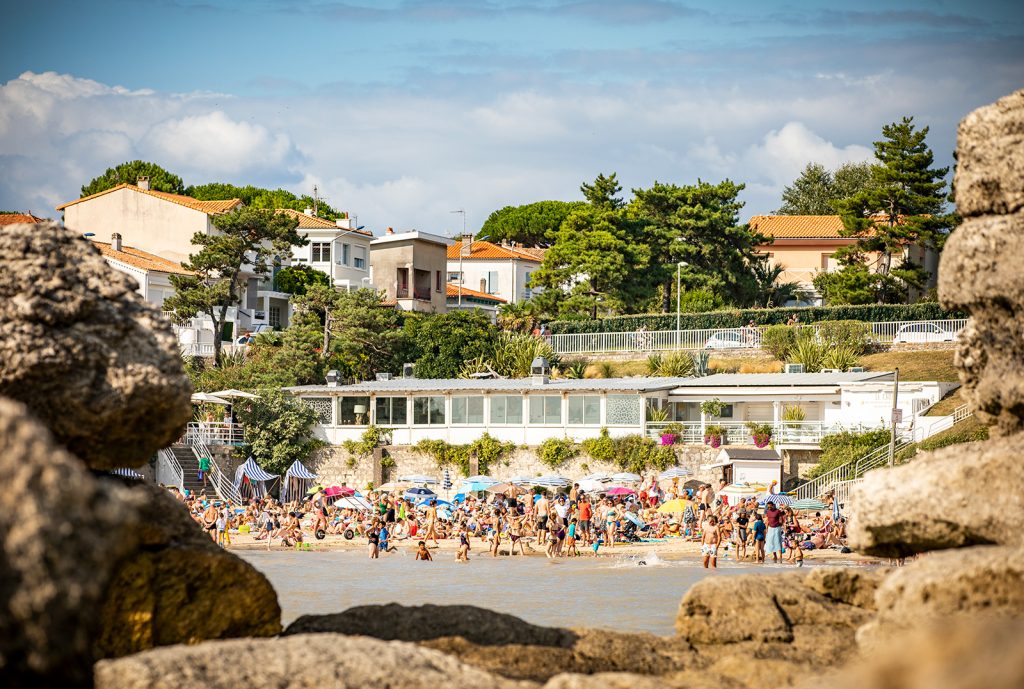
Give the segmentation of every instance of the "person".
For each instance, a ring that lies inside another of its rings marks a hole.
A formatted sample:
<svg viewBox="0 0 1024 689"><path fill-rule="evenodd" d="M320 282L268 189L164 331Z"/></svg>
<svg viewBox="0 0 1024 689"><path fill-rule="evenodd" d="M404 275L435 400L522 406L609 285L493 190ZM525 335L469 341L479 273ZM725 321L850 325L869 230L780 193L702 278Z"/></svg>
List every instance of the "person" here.
<svg viewBox="0 0 1024 689"><path fill-rule="evenodd" d="M197 480L202 481L203 489L207 488L207 479L210 468L210 459L205 456L199 457L198 466L198 471Z"/></svg>
<svg viewBox="0 0 1024 689"><path fill-rule="evenodd" d="M432 561L432 557L426 545L426 541L419 541L417 550L415 560Z"/></svg>
<svg viewBox="0 0 1024 689"><path fill-rule="evenodd" d="M386 523L380 528L379 537L379 550L385 553L389 552L389 542L390 532Z"/></svg>
<svg viewBox="0 0 1024 689"><path fill-rule="evenodd" d="M566 555L569 557L575 557L580 555L576 545L577 535L577 518L574 517L570 519L570 523L568 529L566 545Z"/></svg>
<svg viewBox="0 0 1024 689"><path fill-rule="evenodd" d="M378 520L374 519L373 523L367 533L369 556L370 559L379 559L380 529Z"/></svg>
<svg viewBox="0 0 1024 689"><path fill-rule="evenodd" d="M545 495L541 494L540 499L537 500L534 505L535 514L537 515L536 527L538 540L546 541L548 532L548 526L549 510L550 504Z"/></svg>
<svg viewBox="0 0 1024 689"><path fill-rule="evenodd" d="M469 562L469 558L468 555L471 548L469 536L467 527L465 525L460 528L459 537L460 541L456 559L457 562Z"/></svg>
<svg viewBox="0 0 1024 689"><path fill-rule="evenodd" d="M737 559L742 562L746 557L747 529L749 522L746 509L740 508L735 513L733 519L734 523L733 540L735 546Z"/></svg>
<svg viewBox="0 0 1024 689"><path fill-rule="evenodd" d="M784 548L782 534L784 513L777 508L774 503L768 503L765 512L765 522L767 527L766 540L766 552L773 555L773 562L778 562L780 556L784 554Z"/></svg>
<svg viewBox="0 0 1024 689"><path fill-rule="evenodd" d="M426 516L427 522L427 526L425 540L433 540L435 547L439 547L439 544L437 540L437 502L436 498L430 501L430 506L428 507Z"/></svg>
<svg viewBox="0 0 1024 689"><path fill-rule="evenodd" d="M719 544L719 533L717 516L712 515L707 521L707 525L703 532L701 551L703 567L707 569L710 563L711 568L717 568L717 555Z"/></svg>
<svg viewBox="0 0 1024 689"><path fill-rule="evenodd" d="M216 521L217 541L218 544L224 546L230 545L230 537L228 532L229 524L229 516L227 507L223 506L220 510Z"/></svg>
<svg viewBox="0 0 1024 689"><path fill-rule="evenodd" d="M218 510L214 503L209 503L203 513L202 519L203 525L205 529L215 543L217 542L217 522L219 515Z"/></svg>
<svg viewBox="0 0 1024 689"><path fill-rule="evenodd" d="M591 544L591 521L593 514L593 508L589 500L584 495L579 503L577 530L585 546Z"/></svg>
<svg viewBox="0 0 1024 689"><path fill-rule="evenodd" d="M618 519L618 515L615 507L612 504L609 500L609 508L605 517L605 529L608 547L614 547Z"/></svg>

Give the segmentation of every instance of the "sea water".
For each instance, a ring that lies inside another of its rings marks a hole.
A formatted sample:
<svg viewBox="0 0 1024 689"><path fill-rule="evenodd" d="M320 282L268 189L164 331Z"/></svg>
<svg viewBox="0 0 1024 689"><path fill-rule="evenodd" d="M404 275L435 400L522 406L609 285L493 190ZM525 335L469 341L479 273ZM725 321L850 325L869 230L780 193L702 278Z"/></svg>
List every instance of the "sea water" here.
<svg viewBox="0 0 1024 689"><path fill-rule="evenodd" d="M733 576L739 574L769 574L795 570L794 566L741 564L720 558L718 570L705 570L696 558L666 559L653 552L642 555L565 558L554 560L541 557L492 557L474 549L469 563L456 563L452 551L434 552L435 560L428 562L415 561L413 548L404 548L397 553L382 554L379 560L369 560L364 550L317 552L275 551L238 551L240 555L265 574L278 592L285 626L300 615L340 612L352 606L397 602L404 605L439 604L470 604L512 614L538 625L596 627L624 631L671 635L680 600L693 584L708 576Z"/></svg>

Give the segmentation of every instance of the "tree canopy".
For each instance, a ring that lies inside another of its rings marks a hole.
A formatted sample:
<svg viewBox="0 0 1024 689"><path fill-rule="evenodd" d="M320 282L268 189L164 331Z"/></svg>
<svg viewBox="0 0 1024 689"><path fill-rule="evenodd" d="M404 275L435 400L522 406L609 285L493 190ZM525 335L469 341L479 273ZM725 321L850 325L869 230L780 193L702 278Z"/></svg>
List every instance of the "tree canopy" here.
<svg viewBox="0 0 1024 689"><path fill-rule="evenodd" d="M184 190L184 194L200 200L215 200L237 198L241 199L245 205L253 208L274 209L286 208L302 211L307 208L316 208L318 217L330 220L344 217L344 213L337 211L322 200L315 201L310 195L297 196L293 193L283 189L272 190L250 185L240 186L224 183L209 183L200 185L191 185Z"/></svg>
<svg viewBox="0 0 1024 689"><path fill-rule="evenodd" d="M491 353L497 338L498 331L485 314L477 310L470 311L458 310L436 315L418 315L408 318L405 325L407 337L414 343L420 354L415 361L416 376L426 378L457 378L466 363Z"/></svg>
<svg viewBox="0 0 1024 689"><path fill-rule="evenodd" d="M809 163L794 182L786 187L782 194L783 204L775 213L782 215L833 215L837 213L837 204L871 187L873 183L870 163L846 163L833 171L829 171L823 165L816 163Z"/></svg>
<svg viewBox="0 0 1024 689"><path fill-rule="evenodd" d="M490 214L477 235L478 238L488 237L490 241L498 242L504 240L521 243L528 246L549 246L554 242L561 224L572 212L586 206L584 202L541 201L519 206L507 206Z"/></svg>
<svg viewBox="0 0 1024 689"><path fill-rule="evenodd" d="M180 177L169 172L157 164L145 161L136 160L126 162L106 170L103 174L96 177L81 188L81 196L84 197L104 191L123 183L135 185L140 177L149 177L150 189L170 193L183 194L185 190L183 182Z"/></svg>
<svg viewBox="0 0 1024 689"><path fill-rule="evenodd" d="M308 288L314 284L328 287L332 286L330 277L324 272L305 264L297 264L290 266L286 266L277 271L274 277L274 284L277 290L295 295L305 294Z"/></svg>

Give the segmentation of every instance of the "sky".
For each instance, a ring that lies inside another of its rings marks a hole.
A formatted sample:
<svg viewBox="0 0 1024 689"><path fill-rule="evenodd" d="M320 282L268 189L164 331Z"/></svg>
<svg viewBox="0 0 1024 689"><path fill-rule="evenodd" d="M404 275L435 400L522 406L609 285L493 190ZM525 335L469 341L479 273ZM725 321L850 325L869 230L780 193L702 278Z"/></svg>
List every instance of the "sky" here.
<svg viewBox="0 0 1024 689"><path fill-rule="evenodd" d="M660 182L681 184L729 179L746 184L742 220L777 209L781 192L809 161L831 166L870 159L883 125L909 115L926 127L938 164L951 166L958 121L972 110L1024 86L1024 2L938 0L885 2L604 0L77 0L4 1L5 39L0 45L0 208L59 218L54 206L78 197L81 186L113 165L132 159L153 160L192 184L220 181L318 193L332 205L380 235L387 226L452 235L462 230L462 208L468 230L476 230L497 208L548 199L580 200L579 185L601 173L616 172L626 192Z"/></svg>

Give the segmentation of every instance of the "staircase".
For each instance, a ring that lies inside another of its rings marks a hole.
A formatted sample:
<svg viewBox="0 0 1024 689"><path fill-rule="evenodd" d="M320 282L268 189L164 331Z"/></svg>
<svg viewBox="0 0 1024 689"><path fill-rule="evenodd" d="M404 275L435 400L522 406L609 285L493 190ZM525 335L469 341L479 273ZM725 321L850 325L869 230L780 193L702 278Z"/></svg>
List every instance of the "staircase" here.
<svg viewBox="0 0 1024 689"><path fill-rule="evenodd" d="M198 495L204 490L202 481L198 480L198 460L190 445L173 445L170 450L176 460L181 467L183 479L183 487L191 493ZM216 495L211 479L208 479L205 490L208 496Z"/></svg>

